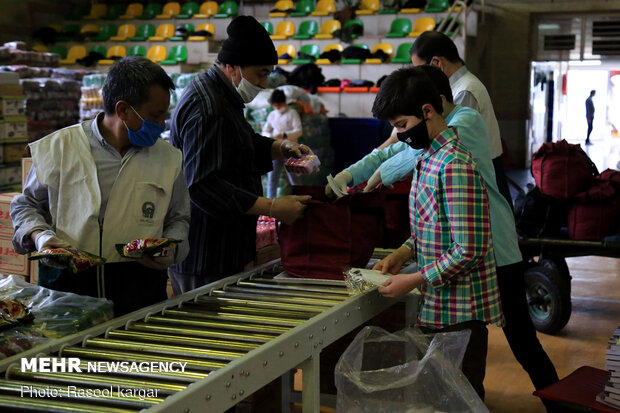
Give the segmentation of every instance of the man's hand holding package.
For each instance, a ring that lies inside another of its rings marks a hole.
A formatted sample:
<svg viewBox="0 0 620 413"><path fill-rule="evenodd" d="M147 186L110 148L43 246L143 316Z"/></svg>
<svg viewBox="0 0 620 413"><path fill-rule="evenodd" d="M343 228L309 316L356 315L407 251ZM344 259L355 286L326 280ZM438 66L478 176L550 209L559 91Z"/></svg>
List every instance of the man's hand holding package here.
<svg viewBox="0 0 620 413"><path fill-rule="evenodd" d="M301 158L302 156L307 155L311 153L311 151L309 147L305 145L301 145L296 142L287 139L277 142L280 146L280 152L283 158L287 159L291 157L297 158Z"/></svg>
<svg viewBox="0 0 620 413"><path fill-rule="evenodd" d="M418 287L424 283L424 279L422 277L420 271L412 274L398 274L391 277L381 286L378 289L379 293L388 298L400 298L404 296L412 290Z"/></svg>
<svg viewBox="0 0 620 413"><path fill-rule="evenodd" d="M382 274L390 273L393 274L398 274L398 273L406 262L413 257L412 250L407 247L408 246L403 245L396 250L391 254L386 257L373 266L373 270L381 271Z"/></svg>
<svg viewBox="0 0 620 413"><path fill-rule="evenodd" d="M56 236L54 232L50 230L41 231L37 230L32 232L30 236L35 245L38 252L54 248L69 248L72 246L70 244ZM46 258L44 258L39 261L46 266L60 269L64 269L67 267L58 264L54 261Z"/></svg>
<svg viewBox="0 0 620 413"><path fill-rule="evenodd" d="M137 259L137 262L146 267L156 270L164 270L173 265L175 260L176 250L176 244L171 244L170 246L161 251L161 255L154 257L144 254L141 258Z"/></svg>
<svg viewBox="0 0 620 413"><path fill-rule="evenodd" d="M336 183L341 191L346 194L347 192L347 187L349 183L353 181L353 177L351 173L345 170L338 173L333 179L334 183ZM336 198L336 193L335 195L333 191L328 183L325 187L325 193L327 197L331 199Z"/></svg>
<svg viewBox="0 0 620 413"><path fill-rule="evenodd" d="M301 196L289 195L272 200L271 215L273 217L285 224L291 224L302 216L306 207L305 203L312 198L308 195Z"/></svg>

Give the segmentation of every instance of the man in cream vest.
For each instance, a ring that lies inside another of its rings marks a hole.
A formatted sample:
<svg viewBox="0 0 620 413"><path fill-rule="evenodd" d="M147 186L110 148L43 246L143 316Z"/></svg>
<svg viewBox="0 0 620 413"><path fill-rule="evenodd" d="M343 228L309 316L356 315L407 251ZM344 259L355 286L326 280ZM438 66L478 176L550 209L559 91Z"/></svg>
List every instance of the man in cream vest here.
<svg viewBox="0 0 620 413"><path fill-rule="evenodd" d="M10 212L15 230L13 242L16 251L21 254L56 247L74 247L105 258L107 262L103 269L94 268L75 274L41 266L39 284L52 289L93 296L104 296L113 301L116 317L166 299L167 267L186 258L189 250L187 243L190 210L187 183L181 171L182 156L181 152L159 138L164 129L173 83L161 67L142 57L128 57L117 62L109 72L102 90L105 111L92 120L62 129L30 144L33 161L22 195L12 200ZM161 237L183 240L163 257L134 259L121 258L114 245L138 238L156 238Z"/></svg>
<svg viewBox="0 0 620 413"><path fill-rule="evenodd" d="M456 46L450 38L442 33L434 31L427 31L418 36L410 49L411 59L414 66L429 64L438 67L448 76L455 104L471 108L479 112L484 120L488 130L490 150L495 171L498 188L511 207L512 201L504 171L502 155L503 151L498 123L488 91L481 81L469 71L460 57Z"/></svg>

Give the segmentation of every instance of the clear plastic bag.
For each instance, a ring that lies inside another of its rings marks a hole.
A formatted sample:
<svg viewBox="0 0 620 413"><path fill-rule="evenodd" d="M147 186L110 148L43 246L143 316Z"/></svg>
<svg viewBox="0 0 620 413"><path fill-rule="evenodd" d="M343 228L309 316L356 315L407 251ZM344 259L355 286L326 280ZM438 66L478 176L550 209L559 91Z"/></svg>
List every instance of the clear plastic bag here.
<svg viewBox="0 0 620 413"><path fill-rule="evenodd" d="M489 412L471 385L459 369L469 340L470 331L464 331L436 334L432 340L417 329L409 328L392 334L378 327L366 327L359 333L340 358L335 370L335 382L338 390L337 399L337 412L342 413L390 413Z"/></svg>

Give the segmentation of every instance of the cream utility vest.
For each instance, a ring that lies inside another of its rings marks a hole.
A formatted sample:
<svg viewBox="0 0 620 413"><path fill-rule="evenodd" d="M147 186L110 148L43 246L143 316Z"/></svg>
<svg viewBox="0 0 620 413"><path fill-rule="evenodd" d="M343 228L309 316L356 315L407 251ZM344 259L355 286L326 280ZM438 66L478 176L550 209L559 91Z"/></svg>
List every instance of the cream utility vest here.
<svg viewBox="0 0 620 413"><path fill-rule="evenodd" d="M63 129L29 145L31 150L37 180L48 187L49 207L53 225L58 236L75 247L97 255L101 254L109 262L129 261L119 256L114 244L128 242L137 238L150 238L162 236L165 217L170 203L173 185L181 171L182 155L180 151L160 139L151 147L140 149L125 161L112 187L101 228L98 221L101 202L101 195L97 177L97 169L91 153L89 141L80 123Z"/></svg>
<svg viewBox="0 0 620 413"><path fill-rule="evenodd" d="M498 123L494 111L488 91L479 79L468 70L464 75L451 84L453 96L457 96L461 91L467 91L473 94L477 101L480 108L480 114L484 120L487 127L490 139L490 150L492 159L499 157L503 152Z"/></svg>

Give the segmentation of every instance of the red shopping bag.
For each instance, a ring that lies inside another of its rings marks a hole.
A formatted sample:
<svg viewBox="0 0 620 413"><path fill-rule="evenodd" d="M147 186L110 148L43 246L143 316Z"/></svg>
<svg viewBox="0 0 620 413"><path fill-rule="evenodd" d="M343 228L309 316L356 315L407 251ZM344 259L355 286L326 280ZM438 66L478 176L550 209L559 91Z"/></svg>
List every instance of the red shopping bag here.
<svg viewBox="0 0 620 413"><path fill-rule="evenodd" d="M308 203L303 217L289 225L281 224L279 234L282 266L287 273L296 277L331 279L343 279L343 271L351 267L365 267L372 255L374 249L381 241L384 211L383 210L384 192L380 190L367 193L355 192L334 201L327 200L323 187L294 186L292 193L296 195L311 195L312 199Z"/></svg>

